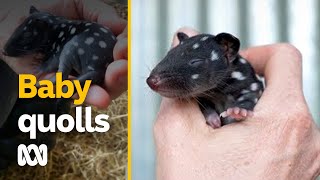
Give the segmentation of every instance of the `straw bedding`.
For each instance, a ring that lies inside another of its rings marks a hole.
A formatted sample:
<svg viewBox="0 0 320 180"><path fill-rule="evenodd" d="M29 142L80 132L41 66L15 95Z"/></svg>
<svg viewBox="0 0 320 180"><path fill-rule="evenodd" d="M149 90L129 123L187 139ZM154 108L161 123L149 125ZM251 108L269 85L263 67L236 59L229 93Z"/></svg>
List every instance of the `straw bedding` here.
<svg viewBox="0 0 320 180"><path fill-rule="evenodd" d="M57 143L55 147L48 155L48 164L44 167L39 166L33 167L20 167L16 165L11 166L6 170L0 172L0 179L11 179L15 180L22 179L42 179L97 179L124 180L127 162L127 93L124 94L112 102L112 103L106 110L100 110L93 108L92 116L95 117L96 115L101 113L109 115L110 130L105 133L79 133L75 131L68 133L57 133ZM108 3L114 6L121 17L127 19L127 6L114 2ZM75 113L73 108L72 113L73 115Z"/></svg>

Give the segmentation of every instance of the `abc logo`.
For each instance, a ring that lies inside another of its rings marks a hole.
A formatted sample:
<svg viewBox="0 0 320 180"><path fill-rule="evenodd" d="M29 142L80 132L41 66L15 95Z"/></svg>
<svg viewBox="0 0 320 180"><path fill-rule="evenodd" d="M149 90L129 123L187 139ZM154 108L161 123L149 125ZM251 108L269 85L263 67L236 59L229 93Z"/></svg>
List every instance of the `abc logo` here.
<svg viewBox="0 0 320 180"><path fill-rule="evenodd" d="M20 144L18 147L17 154L18 152L17 157L18 165L20 166L24 166L27 164L30 166L34 166L38 164L41 166L45 166L47 163L47 147L45 144L41 144L38 148L38 146L34 144L30 144L29 146L23 145L25 144ZM32 150L35 156L33 160L32 160L30 155L32 152Z"/></svg>

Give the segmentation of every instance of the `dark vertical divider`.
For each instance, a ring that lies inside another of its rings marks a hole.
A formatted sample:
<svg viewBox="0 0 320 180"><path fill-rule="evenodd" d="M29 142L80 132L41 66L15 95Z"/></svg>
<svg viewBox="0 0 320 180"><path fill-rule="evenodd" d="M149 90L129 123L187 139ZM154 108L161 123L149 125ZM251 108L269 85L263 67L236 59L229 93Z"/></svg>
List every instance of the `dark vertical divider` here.
<svg viewBox="0 0 320 180"><path fill-rule="evenodd" d="M200 23L200 32L207 32L208 30L208 24L211 17L208 17L208 9L210 9L210 7L208 7L208 0L201 0L203 1L199 1L199 7L198 11L199 15L199 20L198 20ZM207 33L212 33L210 32L209 32Z"/></svg>
<svg viewBox="0 0 320 180"><path fill-rule="evenodd" d="M248 47L249 43L248 41L249 35L248 37L249 31L249 26L248 19L249 21L248 15L249 17L248 6L248 0L241 0L243 1L239 1L239 7L238 5L239 11L239 20L238 24L240 33L241 44L241 48L245 48Z"/></svg>
<svg viewBox="0 0 320 180"><path fill-rule="evenodd" d="M289 34L288 36L289 30L288 32L289 13L288 8L289 10L288 4L288 0L279 0L281 1L277 1L277 11L278 17L277 17L279 25L278 26L278 33L279 41L282 42L288 42L289 38Z"/></svg>
<svg viewBox="0 0 320 180"><path fill-rule="evenodd" d="M168 0L160 0L162 1L158 1L159 12L158 17L158 23L159 21L158 30L158 34L159 42L158 40L159 46L158 57L162 57L165 53L167 50L167 46L170 42L169 43L167 39L168 33L168 23L169 18L168 11Z"/></svg>

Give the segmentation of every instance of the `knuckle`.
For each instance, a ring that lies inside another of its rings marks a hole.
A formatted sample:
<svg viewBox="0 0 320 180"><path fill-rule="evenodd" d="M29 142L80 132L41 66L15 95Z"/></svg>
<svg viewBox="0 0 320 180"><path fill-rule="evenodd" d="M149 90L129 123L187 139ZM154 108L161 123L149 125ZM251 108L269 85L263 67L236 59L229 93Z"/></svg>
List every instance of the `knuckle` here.
<svg viewBox="0 0 320 180"><path fill-rule="evenodd" d="M293 146L296 147L295 145L298 145L303 142L307 139L311 137L314 131L314 127L315 125L310 113L307 107L297 107L288 115L284 128L283 135L292 138L290 138Z"/></svg>
<svg viewBox="0 0 320 180"><path fill-rule="evenodd" d="M287 53L294 57L295 60L302 60L302 54L298 48L291 44L287 43L281 43L277 45L279 47L275 48L280 52Z"/></svg>

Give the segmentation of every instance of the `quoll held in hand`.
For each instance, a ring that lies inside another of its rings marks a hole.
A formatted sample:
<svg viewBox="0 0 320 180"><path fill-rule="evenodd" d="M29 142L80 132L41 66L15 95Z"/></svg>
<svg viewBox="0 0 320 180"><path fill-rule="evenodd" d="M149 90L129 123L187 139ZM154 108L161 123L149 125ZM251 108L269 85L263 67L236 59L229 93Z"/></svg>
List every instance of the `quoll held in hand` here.
<svg viewBox="0 0 320 180"><path fill-rule="evenodd" d="M22 57L26 55L34 54L38 57L44 57L39 70L40 74L54 72L62 72L63 76L63 80L67 79L70 74L76 75L82 86L86 80L92 80L92 84L100 84L103 82L105 73L107 67L113 60L113 49L116 42L116 38L112 32L107 28L99 24L93 22L74 20L69 20L63 17L53 15L49 13L38 11L33 5L30 9L30 14L20 26L19 25L5 45L3 53L4 55L14 57Z"/></svg>
<svg viewBox="0 0 320 180"><path fill-rule="evenodd" d="M197 99L201 110L208 124L213 128L217 128L230 123L241 120L253 115L253 109L261 95L264 89L263 83L247 60L241 57L238 52L240 45L240 41L232 35L227 33L221 33L215 36L208 34L202 34L191 37L181 32L177 34L180 44L171 49L164 58L152 71L150 75L147 79L147 84L155 91L161 95L169 98L190 99Z"/></svg>

